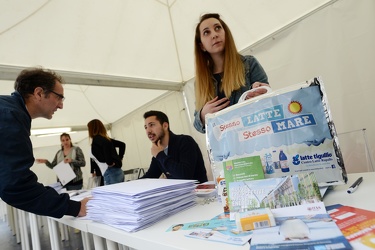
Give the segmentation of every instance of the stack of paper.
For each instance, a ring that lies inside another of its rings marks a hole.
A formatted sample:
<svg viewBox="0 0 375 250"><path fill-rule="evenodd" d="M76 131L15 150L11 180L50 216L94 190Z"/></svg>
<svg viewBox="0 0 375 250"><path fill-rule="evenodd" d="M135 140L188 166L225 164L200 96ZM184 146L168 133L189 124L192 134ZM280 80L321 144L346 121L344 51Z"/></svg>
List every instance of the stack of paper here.
<svg viewBox="0 0 375 250"><path fill-rule="evenodd" d="M192 206L196 204L196 196L194 190L196 186L195 181L191 180L149 179L138 180L94 188L92 191L92 198L87 205L87 218L96 221L130 232L134 232L145 228L169 216Z"/></svg>

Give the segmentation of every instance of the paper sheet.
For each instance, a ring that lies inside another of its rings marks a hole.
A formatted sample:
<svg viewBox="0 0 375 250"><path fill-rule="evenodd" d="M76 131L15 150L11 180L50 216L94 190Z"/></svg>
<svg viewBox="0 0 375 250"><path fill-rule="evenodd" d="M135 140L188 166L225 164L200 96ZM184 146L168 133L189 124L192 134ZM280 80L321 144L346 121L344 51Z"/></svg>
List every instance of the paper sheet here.
<svg viewBox="0 0 375 250"><path fill-rule="evenodd" d="M104 176L104 174L108 168L108 165L105 163L99 162L93 154L91 152L91 156L90 156L96 163L100 169L103 176Z"/></svg>
<svg viewBox="0 0 375 250"><path fill-rule="evenodd" d="M76 177L76 175L69 164L68 163L64 163L64 161L62 161L56 165L53 169L57 175L60 181L63 186L65 185Z"/></svg>

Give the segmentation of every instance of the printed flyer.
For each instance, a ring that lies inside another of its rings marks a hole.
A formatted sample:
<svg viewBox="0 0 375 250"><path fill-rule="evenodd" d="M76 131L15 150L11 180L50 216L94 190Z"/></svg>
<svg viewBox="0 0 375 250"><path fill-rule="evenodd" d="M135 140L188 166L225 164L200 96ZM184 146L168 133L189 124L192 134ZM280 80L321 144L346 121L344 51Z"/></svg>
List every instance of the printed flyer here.
<svg viewBox="0 0 375 250"><path fill-rule="evenodd" d="M267 207L272 209L296 206L313 203L318 203L322 201L322 199L314 172L309 173L301 173L297 175L290 175L283 177L275 178L271 178L260 180L233 182L229 184L229 202L231 219L234 217L234 213L238 212L247 211L259 208L265 208Z"/></svg>
<svg viewBox="0 0 375 250"><path fill-rule="evenodd" d="M176 224L167 229L167 232L174 232L182 230L186 230L185 236L187 237L206 240L219 242L236 245L243 245L248 242L252 235L252 231L240 231L237 229L236 222L229 219L228 216L223 213L215 217L210 220L194 222Z"/></svg>
<svg viewBox="0 0 375 250"><path fill-rule="evenodd" d="M371 211L354 207L348 206L341 206L337 205L327 207L327 210L331 217L336 223L344 235L349 241L354 248L363 250L370 249L375 249L375 211Z"/></svg>
<svg viewBox="0 0 375 250"><path fill-rule="evenodd" d="M206 115L206 138L209 155L214 178L219 178L227 162L256 156L260 157L265 178L273 178L307 172L314 172L320 186L335 185L346 183L347 178L334 124L332 120L324 88L320 78L315 78L309 81L265 94L232 106L215 113Z"/></svg>
<svg viewBox="0 0 375 250"><path fill-rule="evenodd" d="M223 206L224 213L229 213L229 201L228 197L230 196L230 192L229 187L230 183L242 181L249 181L261 179L264 179L264 174L262 166L260 156L254 156L250 157L246 157L238 159L223 161L224 167L225 187L221 186L218 188L220 197L221 197L221 202Z"/></svg>
<svg viewBox="0 0 375 250"><path fill-rule="evenodd" d="M276 217L276 226L274 227L254 230L250 245L251 245L250 250L266 249L291 250L289 249L307 250L330 249L342 250L347 249L353 249L348 241L341 232L340 230L327 213L306 216L302 215L282 217Z"/></svg>

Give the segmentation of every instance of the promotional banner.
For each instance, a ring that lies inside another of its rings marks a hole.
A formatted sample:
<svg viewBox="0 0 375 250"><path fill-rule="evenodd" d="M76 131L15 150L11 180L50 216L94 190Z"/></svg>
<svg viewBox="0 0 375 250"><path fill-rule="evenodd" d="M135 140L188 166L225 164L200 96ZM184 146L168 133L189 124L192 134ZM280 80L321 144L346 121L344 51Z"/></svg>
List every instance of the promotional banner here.
<svg viewBox="0 0 375 250"><path fill-rule="evenodd" d="M323 84L319 77L314 79L276 91L272 91L265 94L237 104L215 113L206 115L206 137L211 166L215 180L224 178L224 168L234 169L229 163L234 160L243 159L256 156L260 158L265 178L271 178L313 171L320 186L335 185L346 183L347 178L335 128L330 112Z"/></svg>

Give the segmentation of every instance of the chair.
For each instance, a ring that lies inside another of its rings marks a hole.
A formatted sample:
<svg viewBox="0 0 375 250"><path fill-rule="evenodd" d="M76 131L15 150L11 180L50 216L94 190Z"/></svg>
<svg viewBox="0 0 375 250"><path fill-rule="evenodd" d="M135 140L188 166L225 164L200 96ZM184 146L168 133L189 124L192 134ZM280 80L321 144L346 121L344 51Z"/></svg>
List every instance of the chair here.
<svg viewBox="0 0 375 250"><path fill-rule="evenodd" d="M366 128L357 130L351 131L338 134L338 138L339 144L344 160L345 168L348 174L349 173L374 172L375 170L374 162L372 158L374 151L370 150L367 139L366 132Z"/></svg>
<svg viewBox="0 0 375 250"><path fill-rule="evenodd" d="M123 171L124 173L124 181L129 181L138 179L145 173L143 168L133 168L135 169L131 169Z"/></svg>

